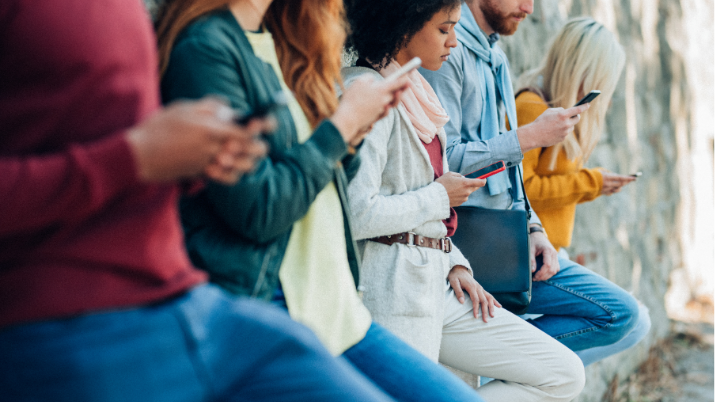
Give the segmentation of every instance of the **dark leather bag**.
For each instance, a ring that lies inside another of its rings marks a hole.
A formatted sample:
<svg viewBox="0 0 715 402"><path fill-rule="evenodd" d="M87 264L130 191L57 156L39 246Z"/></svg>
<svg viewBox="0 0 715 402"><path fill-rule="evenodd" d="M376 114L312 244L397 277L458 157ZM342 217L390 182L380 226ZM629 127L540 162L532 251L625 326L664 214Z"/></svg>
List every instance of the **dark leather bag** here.
<svg viewBox="0 0 715 402"><path fill-rule="evenodd" d="M474 278L483 288L494 296L503 307L515 314L524 314L528 308L531 298L532 273L530 267L529 220L531 215L529 203L524 191L526 211L488 209L469 206L455 207L458 218L458 227L451 239L470 263L474 273Z"/></svg>

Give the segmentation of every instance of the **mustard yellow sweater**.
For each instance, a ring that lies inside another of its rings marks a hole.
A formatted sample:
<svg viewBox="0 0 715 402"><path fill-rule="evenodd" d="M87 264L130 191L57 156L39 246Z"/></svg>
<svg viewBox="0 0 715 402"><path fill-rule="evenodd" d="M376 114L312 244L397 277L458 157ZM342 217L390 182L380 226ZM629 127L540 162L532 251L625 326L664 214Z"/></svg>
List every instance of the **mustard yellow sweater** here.
<svg viewBox="0 0 715 402"><path fill-rule="evenodd" d="M590 169L582 168L580 162L568 160L565 151L561 151L557 157L554 170L548 169L555 147L533 149L524 155L523 168L525 188L533 209L538 215L545 229L552 244L557 249L570 246L574 225L576 205L585 202L593 200L599 196L603 185L603 178L598 168ZM547 103L535 93L526 91L520 94L516 100L517 113L519 126L523 126L532 122L548 108Z"/></svg>

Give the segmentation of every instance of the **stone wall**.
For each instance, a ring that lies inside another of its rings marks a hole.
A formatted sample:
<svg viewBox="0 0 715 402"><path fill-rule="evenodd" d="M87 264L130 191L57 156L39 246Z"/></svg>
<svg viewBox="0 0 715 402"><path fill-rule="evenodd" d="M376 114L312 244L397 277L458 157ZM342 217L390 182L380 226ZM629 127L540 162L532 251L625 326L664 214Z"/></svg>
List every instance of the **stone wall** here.
<svg viewBox="0 0 715 402"><path fill-rule="evenodd" d="M705 295L712 298L713 247L713 141L713 3L706 0L538 0L532 15L523 22L515 36L503 38L502 45L509 57L514 78L522 72L539 64L553 36L569 17L590 15L616 33L627 54L627 63L608 115L606 133L586 166L601 166L618 173L642 171L644 175L620 193L579 206L572 246L568 250L571 257L630 291L650 308L653 325L647 341L632 350L589 367L587 371L587 386L579 401L600 401L614 375L625 378L643 361L650 346L670 330L664 300L672 277L676 289L670 290L675 310L694 297Z"/></svg>

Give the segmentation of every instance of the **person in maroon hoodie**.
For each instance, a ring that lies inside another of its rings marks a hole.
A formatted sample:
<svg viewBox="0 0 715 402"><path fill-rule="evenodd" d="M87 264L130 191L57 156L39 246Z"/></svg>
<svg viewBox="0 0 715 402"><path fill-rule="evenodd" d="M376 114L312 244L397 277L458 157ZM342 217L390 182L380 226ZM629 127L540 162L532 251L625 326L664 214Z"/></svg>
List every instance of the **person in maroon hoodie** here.
<svg viewBox="0 0 715 402"><path fill-rule="evenodd" d="M185 252L177 212L177 181L203 177L232 184L267 151L256 135L270 126L267 121L255 121L243 128L232 124L233 111L216 99L182 103L159 109L157 60L151 24L140 0L3 0L0 9L0 399L16 401L63 401L332 400L390 400L345 364L329 355L310 331L291 321L287 314L254 301L236 300L207 284L205 275L191 266Z"/></svg>

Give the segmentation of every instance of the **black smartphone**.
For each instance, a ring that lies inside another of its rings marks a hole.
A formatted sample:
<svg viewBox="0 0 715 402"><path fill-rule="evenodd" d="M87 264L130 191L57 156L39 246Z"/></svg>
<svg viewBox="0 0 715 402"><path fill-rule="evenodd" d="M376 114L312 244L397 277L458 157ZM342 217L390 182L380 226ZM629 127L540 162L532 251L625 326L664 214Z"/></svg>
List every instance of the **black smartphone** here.
<svg viewBox="0 0 715 402"><path fill-rule="evenodd" d="M283 93L279 92L272 97L269 101L260 104L244 113L237 113L237 117L234 119L235 123L241 126L245 126L247 124L253 119L266 117L272 113L281 106L286 106L287 102Z"/></svg>
<svg viewBox="0 0 715 402"><path fill-rule="evenodd" d="M464 177L475 179L473 178L480 179L486 178L493 175L505 170L505 166L504 161L499 161L492 164L471 173Z"/></svg>
<svg viewBox="0 0 715 402"><path fill-rule="evenodd" d="M576 107L584 104L589 103L592 101L601 94L601 90L592 90L585 96L574 105L574 107Z"/></svg>

